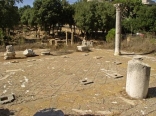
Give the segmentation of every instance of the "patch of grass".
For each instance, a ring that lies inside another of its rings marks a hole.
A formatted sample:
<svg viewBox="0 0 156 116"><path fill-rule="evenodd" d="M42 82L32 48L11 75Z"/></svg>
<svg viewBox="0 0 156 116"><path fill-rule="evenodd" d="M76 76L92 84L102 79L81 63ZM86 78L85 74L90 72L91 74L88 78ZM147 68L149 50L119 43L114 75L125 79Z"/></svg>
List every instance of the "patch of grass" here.
<svg viewBox="0 0 156 116"><path fill-rule="evenodd" d="M135 37L130 37L128 41L126 40L123 41L121 45L121 49L124 50L134 52L144 53L148 53L156 51L156 39L152 38L144 38L137 36L133 36Z"/></svg>

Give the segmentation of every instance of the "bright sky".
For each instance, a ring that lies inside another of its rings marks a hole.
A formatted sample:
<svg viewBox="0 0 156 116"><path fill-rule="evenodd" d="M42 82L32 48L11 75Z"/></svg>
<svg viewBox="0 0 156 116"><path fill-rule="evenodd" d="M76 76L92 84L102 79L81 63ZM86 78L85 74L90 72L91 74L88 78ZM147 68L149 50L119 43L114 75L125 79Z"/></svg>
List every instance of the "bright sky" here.
<svg viewBox="0 0 156 116"><path fill-rule="evenodd" d="M17 4L17 6L22 7L25 5L29 5L32 6L34 1L35 0L23 0L23 3ZM66 0L70 2L68 3L73 3L77 1L78 0Z"/></svg>

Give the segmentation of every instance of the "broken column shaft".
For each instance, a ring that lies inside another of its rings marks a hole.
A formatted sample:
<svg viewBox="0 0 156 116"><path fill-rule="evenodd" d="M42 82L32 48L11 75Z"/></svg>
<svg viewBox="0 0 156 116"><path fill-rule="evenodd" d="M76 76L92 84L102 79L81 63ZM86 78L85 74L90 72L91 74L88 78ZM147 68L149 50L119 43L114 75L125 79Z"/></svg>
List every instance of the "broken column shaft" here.
<svg viewBox="0 0 156 116"><path fill-rule="evenodd" d="M151 68L146 64L140 61L140 60L133 59L128 62L127 76L126 85L126 91L129 96L133 98L140 99L146 98L148 91L150 76L150 70Z"/></svg>

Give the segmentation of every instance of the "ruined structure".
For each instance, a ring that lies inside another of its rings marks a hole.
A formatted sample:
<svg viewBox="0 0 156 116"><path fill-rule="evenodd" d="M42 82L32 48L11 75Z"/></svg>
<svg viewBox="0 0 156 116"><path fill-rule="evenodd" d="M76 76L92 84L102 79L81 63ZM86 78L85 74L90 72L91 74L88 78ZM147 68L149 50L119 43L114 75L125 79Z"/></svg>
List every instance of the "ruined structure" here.
<svg viewBox="0 0 156 116"><path fill-rule="evenodd" d="M114 55L118 55L122 54L120 53L121 39L121 5L123 4L117 3L119 4L114 4L114 6L116 9L116 25L115 38L115 50Z"/></svg>
<svg viewBox="0 0 156 116"><path fill-rule="evenodd" d="M140 58L135 58L134 60L134 58L128 62L127 76L126 85L126 91L129 96L133 98L140 99L146 98L148 91L150 76L150 71L151 67L141 61Z"/></svg>
<svg viewBox="0 0 156 116"><path fill-rule="evenodd" d="M6 45L6 52L4 54L4 58L5 60L10 59L11 59L15 58L15 54L16 56L15 51L12 45L8 45L7 47Z"/></svg>

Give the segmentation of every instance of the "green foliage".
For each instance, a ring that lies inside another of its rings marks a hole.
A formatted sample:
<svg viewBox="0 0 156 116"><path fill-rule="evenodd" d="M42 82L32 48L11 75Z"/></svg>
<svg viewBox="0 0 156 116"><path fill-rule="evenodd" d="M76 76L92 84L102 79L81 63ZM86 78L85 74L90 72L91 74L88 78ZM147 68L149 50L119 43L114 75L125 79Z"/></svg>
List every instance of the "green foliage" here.
<svg viewBox="0 0 156 116"><path fill-rule="evenodd" d="M86 33L89 32L97 31L99 30L106 31L114 27L115 19L115 9L111 3L107 2L99 2L95 1L91 2L80 1L75 4L75 14L74 18L77 26Z"/></svg>
<svg viewBox="0 0 156 116"><path fill-rule="evenodd" d="M109 42L113 42L115 39L115 29L114 28L110 30L109 29L107 36L106 37L106 41Z"/></svg>
<svg viewBox="0 0 156 116"><path fill-rule="evenodd" d="M2 30L4 35L5 33L5 29L7 28L11 29L9 28L13 28L13 26L17 25L19 21L18 7L15 6L15 3L18 2L22 2L22 0L1 0L0 3L0 10L1 8L0 13L0 27Z"/></svg>
<svg viewBox="0 0 156 116"><path fill-rule="evenodd" d="M155 32L156 30L156 6L152 6L140 5L142 6L137 6L137 11L135 11L135 15L132 17L129 16L129 18L124 19L122 23L125 29L126 29L131 32L144 31L148 31Z"/></svg>
<svg viewBox="0 0 156 116"><path fill-rule="evenodd" d="M4 37L2 30L0 28L0 45L4 44L3 43L3 35Z"/></svg>
<svg viewBox="0 0 156 116"><path fill-rule="evenodd" d="M63 25L64 24L74 25L74 18L73 17L75 12L74 11L74 5L70 5L66 0L62 0L61 4L62 6L62 11L60 19L60 23Z"/></svg>
<svg viewBox="0 0 156 116"><path fill-rule="evenodd" d="M46 31L48 26L49 27L51 27L47 30L49 30L49 33L52 26L54 30L54 26L58 23L58 25L61 21L62 8L61 1L62 0L35 0L33 4L34 4L34 14L36 14L34 18L35 19L37 20L37 23L45 27L44 28Z"/></svg>
<svg viewBox="0 0 156 116"><path fill-rule="evenodd" d="M31 8L31 6L29 5L24 5L24 6L19 8L18 11L21 18L22 16L25 11L26 10Z"/></svg>

